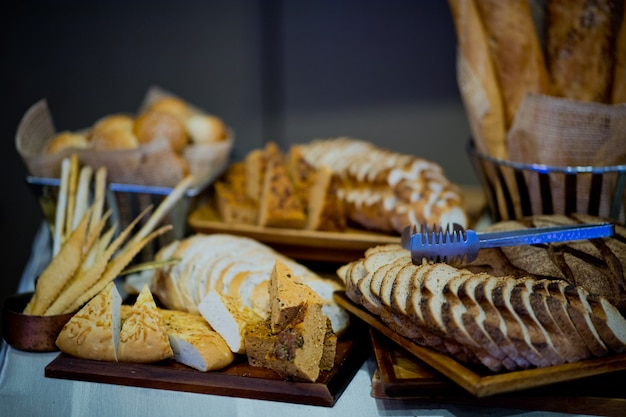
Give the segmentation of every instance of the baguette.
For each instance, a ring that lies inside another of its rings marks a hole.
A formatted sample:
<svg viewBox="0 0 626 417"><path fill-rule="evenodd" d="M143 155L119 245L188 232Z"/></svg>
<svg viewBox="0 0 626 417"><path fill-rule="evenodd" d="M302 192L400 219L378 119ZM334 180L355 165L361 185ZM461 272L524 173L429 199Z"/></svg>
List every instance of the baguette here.
<svg viewBox="0 0 626 417"><path fill-rule="evenodd" d="M522 0L511 1L491 0L476 0L476 5L485 28L489 41L490 54L493 60L496 77L501 90L507 130L511 127L520 104L525 95L529 93L550 94L550 83L538 35L532 17L529 2Z"/></svg>
<svg viewBox="0 0 626 417"><path fill-rule="evenodd" d="M548 68L554 85L554 92L556 96L569 98L574 100L605 103L609 101L614 59L613 50L614 24L612 18L614 11L614 0L604 0L591 1L583 0L548 0L546 6L546 36Z"/></svg>

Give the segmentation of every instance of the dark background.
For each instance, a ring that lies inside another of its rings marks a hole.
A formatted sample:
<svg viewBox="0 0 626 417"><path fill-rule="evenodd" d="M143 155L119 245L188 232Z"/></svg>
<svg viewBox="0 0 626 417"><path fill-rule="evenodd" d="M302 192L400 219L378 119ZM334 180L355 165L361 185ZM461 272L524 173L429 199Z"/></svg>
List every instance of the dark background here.
<svg viewBox="0 0 626 417"><path fill-rule="evenodd" d="M350 136L368 140L388 148L429 158L441 164L451 180L461 184L477 184L463 148L470 132L457 88L455 72L455 35L447 2L403 0L303 0L106 1L56 1L24 1L0 6L0 130L2 145L0 154L1 184L0 226L1 298L15 291L20 276L31 252L32 241L43 220L37 202L25 184L26 169L15 149L14 134L20 119L31 105L43 98L47 99L57 130L84 128L108 113L136 111L150 85L157 85L226 120L236 130L234 160L271 139L284 146L321 137Z"/></svg>

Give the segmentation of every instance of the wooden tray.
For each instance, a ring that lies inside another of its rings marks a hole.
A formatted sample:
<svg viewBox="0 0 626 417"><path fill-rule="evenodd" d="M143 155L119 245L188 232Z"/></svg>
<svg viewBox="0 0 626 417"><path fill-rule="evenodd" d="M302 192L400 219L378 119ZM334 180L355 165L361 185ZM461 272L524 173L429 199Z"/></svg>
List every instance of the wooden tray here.
<svg viewBox="0 0 626 417"><path fill-rule="evenodd" d="M367 329L360 322L351 325L338 342L335 366L331 371L322 371L317 381L313 383L285 381L269 369L250 366L243 355L239 355L233 364L220 371L201 372L171 360L156 364L113 363L75 358L62 353L45 367L45 377L169 390L238 397L332 407L339 398L357 371L371 352Z"/></svg>
<svg viewBox="0 0 626 417"><path fill-rule="evenodd" d="M360 229L350 228L345 232L327 232L296 229L269 228L254 225L236 224L230 224L222 222L209 194L188 216L188 224L195 231L199 233L226 233L253 238L268 245L287 256L299 260L322 261L341 263L347 263L363 257L364 251L373 246L395 243L400 243L400 236L367 231ZM486 204L484 194L480 187L462 187L465 198L465 204L471 228L482 214Z"/></svg>
<svg viewBox="0 0 626 417"><path fill-rule="evenodd" d="M626 354L617 355L542 368L496 373L491 372L483 367L464 364L448 356L425 347L420 346L401 336L387 327L382 321L348 299L344 292L336 292L334 296L337 303L351 313L405 349L417 358L426 363L435 371L476 397L483 397L535 388L562 382L571 381L587 377L626 370Z"/></svg>
<svg viewBox="0 0 626 417"><path fill-rule="evenodd" d="M400 237L354 229L350 229L345 232L327 232L295 229L272 228L253 225L239 224L230 224L222 222L214 208L208 202L199 206L189 214L188 221L190 227L199 233L225 233L252 238L266 244L281 253L293 259L345 263L361 258L367 248L374 246L393 243L400 244Z"/></svg>
<svg viewBox="0 0 626 417"><path fill-rule="evenodd" d="M483 408L506 408L511 409L599 415L621 417L626 409L626 391L622 383L626 378L626 371L591 377L513 393L501 394L483 398L477 398L442 376L428 365L394 342L374 329L370 328L372 345L378 367L372 378L372 396L379 399L400 400L429 403L435 402L476 406Z"/></svg>

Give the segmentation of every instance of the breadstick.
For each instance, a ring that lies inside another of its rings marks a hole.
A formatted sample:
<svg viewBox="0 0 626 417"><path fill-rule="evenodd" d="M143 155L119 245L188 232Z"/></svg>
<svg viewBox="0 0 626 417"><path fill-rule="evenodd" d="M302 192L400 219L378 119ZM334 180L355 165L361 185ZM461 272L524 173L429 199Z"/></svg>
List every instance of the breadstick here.
<svg viewBox="0 0 626 417"><path fill-rule="evenodd" d="M77 226L87 209L89 194L89 187L91 180L93 169L89 166L84 166L81 168L77 188L76 199L71 228L73 230Z"/></svg>
<svg viewBox="0 0 626 417"><path fill-rule="evenodd" d="M88 211L81 221L78 226L70 235L68 239L62 247L57 255L53 257L50 263L42 273L37 281L34 293L24 311L25 314L42 315L57 297L60 292L71 279L83 260L84 256L84 241L89 220L90 212Z"/></svg>
<svg viewBox="0 0 626 417"><path fill-rule="evenodd" d="M54 231L53 247L52 256L56 256L59 252L64 240L65 219L67 204L67 194L69 177L70 163L69 159L65 158L61 164L61 173L59 190L57 200Z"/></svg>
<svg viewBox="0 0 626 417"><path fill-rule="evenodd" d="M76 201L76 197L78 178L79 167L78 158L76 154L72 154L70 158L70 165L68 185L68 191L67 210L65 232L65 238L67 238L73 229L72 225L73 221Z"/></svg>
<svg viewBox="0 0 626 417"><path fill-rule="evenodd" d="M93 224L97 224L100 220L102 213L105 197L107 172L106 167L102 166L96 171L95 182L94 201L99 202L94 208L92 217L93 221L92 225ZM90 229L92 227L90 223Z"/></svg>
<svg viewBox="0 0 626 417"><path fill-rule="evenodd" d="M548 0L546 4L547 46L547 56L548 66L553 82L555 95L581 101L598 102L608 102L613 68L612 40L614 33L612 15L614 11L614 2L610 0Z"/></svg>
<svg viewBox="0 0 626 417"><path fill-rule="evenodd" d="M530 6L527 0L476 0L477 7L489 39L489 48L502 94L506 120L507 129L511 127L520 104L527 93L550 94L550 83L539 39L532 16Z"/></svg>

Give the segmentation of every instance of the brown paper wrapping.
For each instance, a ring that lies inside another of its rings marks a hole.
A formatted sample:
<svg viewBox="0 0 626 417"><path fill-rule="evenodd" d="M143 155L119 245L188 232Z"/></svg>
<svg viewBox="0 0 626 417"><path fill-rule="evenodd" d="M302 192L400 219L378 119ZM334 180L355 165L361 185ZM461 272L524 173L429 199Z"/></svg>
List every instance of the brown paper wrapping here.
<svg viewBox="0 0 626 417"><path fill-rule="evenodd" d="M18 127L15 140L18 153L22 158L30 174L35 177L56 178L60 176L61 161L73 153L77 154L81 164L90 166L95 170L102 166L106 166L108 182L165 187L173 187L184 178L184 173L177 156L169 147L166 141L158 138L148 144L142 145L133 150L99 151L91 149L81 149L65 150L56 154L47 155L42 152L49 139L57 133L47 101L42 99L31 107L24 115ZM232 132L226 140L217 143L197 145L193 144L187 146L182 154L189 166L189 170L195 179L193 187L199 186L222 171L228 162L234 139ZM139 114L151 103L160 97L173 95L158 87L152 87L147 93L138 111ZM203 112L200 110L191 106L192 110Z"/></svg>

